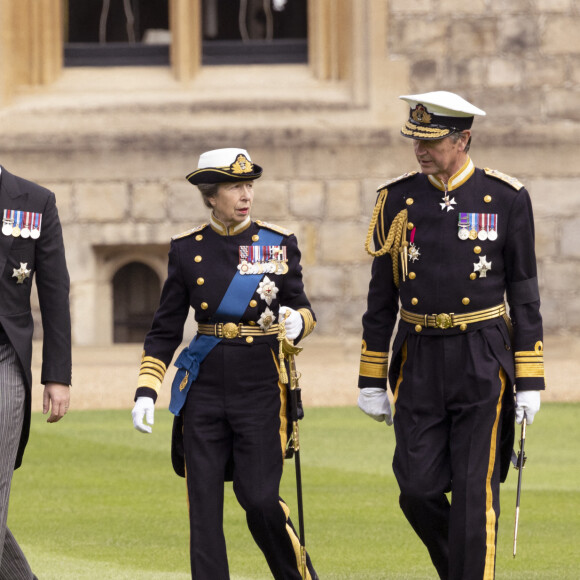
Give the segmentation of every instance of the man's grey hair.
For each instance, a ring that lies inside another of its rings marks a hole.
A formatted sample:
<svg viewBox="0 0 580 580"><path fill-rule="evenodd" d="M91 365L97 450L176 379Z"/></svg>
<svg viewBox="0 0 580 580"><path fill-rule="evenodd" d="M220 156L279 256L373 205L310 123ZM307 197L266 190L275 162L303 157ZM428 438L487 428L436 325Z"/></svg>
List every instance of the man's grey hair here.
<svg viewBox="0 0 580 580"><path fill-rule="evenodd" d="M458 141L462 134L462 132L455 132L448 136L456 143ZM466 153L469 151L471 144L471 136L470 136L465 148L464 152Z"/></svg>

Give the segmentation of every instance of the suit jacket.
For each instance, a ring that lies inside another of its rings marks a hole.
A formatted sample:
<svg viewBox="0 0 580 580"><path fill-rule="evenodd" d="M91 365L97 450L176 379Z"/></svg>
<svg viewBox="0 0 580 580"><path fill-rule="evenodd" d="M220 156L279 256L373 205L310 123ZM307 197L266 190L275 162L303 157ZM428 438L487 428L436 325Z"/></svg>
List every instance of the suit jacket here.
<svg viewBox="0 0 580 580"><path fill-rule="evenodd" d="M0 210L17 210L41 215L39 238L0 234L0 324L16 352L22 367L27 391L25 418L15 467L19 467L28 438L30 425L32 375L31 369L33 326L30 298L33 278L36 282L43 328L43 358L41 376L41 383L56 382L69 385L71 381L71 330L69 300L69 276L66 265L62 231L53 193L38 185L13 175L2 167L0 175ZM16 275L16 271L30 272L26 277Z"/></svg>

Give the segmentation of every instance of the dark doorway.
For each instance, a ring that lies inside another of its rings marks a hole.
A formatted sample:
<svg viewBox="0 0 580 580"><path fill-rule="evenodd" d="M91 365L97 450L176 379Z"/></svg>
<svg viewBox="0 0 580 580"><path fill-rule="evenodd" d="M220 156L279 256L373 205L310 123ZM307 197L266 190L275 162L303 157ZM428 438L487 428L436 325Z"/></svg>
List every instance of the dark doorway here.
<svg viewBox="0 0 580 580"><path fill-rule="evenodd" d="M160 280L157 274L149 267L142 263L132 262L119 269L113 279L114 343L124 343L143 342L145 336L150 327L155 312L159 303L160 291Z"/></svg>

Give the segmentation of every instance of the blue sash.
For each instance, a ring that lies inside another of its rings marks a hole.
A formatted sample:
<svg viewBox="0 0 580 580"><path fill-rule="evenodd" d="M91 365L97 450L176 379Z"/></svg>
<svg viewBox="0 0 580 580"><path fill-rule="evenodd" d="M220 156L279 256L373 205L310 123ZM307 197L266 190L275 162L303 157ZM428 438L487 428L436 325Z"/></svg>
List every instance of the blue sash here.
<svg viewBox="0 0 580 580"><path fill-rule="evenodd" d="M178 369L172 384L169 410L178 417L185 402L191 383L197 379L201 363L209 353L222 339L211 335L196 335L191 342L188 347L184 348L175 361L175 365ZM238 322L241 318L246 309L248 304L264 274L241 274L237 271L213 317L212 322ZM260 232L260 240L252 245L278 245L282 239L282 235L263 228Z"/></svg>

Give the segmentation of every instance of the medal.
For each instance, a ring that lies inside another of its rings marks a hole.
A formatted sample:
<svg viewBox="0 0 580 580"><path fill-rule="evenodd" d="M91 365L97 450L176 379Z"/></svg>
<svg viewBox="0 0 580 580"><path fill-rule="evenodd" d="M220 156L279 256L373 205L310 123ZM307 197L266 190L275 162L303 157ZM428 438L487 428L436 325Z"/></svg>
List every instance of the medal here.
<svg viewBox="0 0 580 580"><path fill-rule="evenodd" d="M285 275L288 271L286 252L286 246L239 246L239 262L237 269L241 275L264 274L272 274Z"/></svg>
<svg viewBox="0 0 580 580"><path fill-rule="evenodd" d="M498 239L497 226L497 221L498 217L497 214L489 214L488 225L488 238L490 241L494 241Z"/></svg>
<svg viewBox="0 0 580 580"><path fill-rule="evenodd" d="M26 238L30 237L30 227L29 229L30 221L30 212L24 212L24 223L21 232L21 236L22 238Z"/></svg>
<svg viewBox="0 0 580 580"><path fill-rule="evenodd" d="M32 225L32 229L30 233L30 237L34 239L38 239L40 235L41 224L42 218L42 214L38 213L33 213Z"/></svg>
<svg viewBox="0 0 580 580"><path fill-rule="evenodd" d="M275 299L279 289L275 285L266 275L259 284L257 291L261 299L265 300L265 302L269 305L271 304L273 299Z"/></svg>
<svg viewBox="0 0 580 580"><path fill-rule="evenodd" d="M450 198L447 192L446 193L442 199L444 203L440 203L441 209L443 210L447 209L447 212L454 209L452 206L457 204L454 198Z"/></svg>
<svg viewBox="0 0 580 580"><path fill-rule="evenodd" d="M473 213L472 213L470 214L469 215L470 219L470 223L469 240L473 240L477 239L478 235L477 229L476 228L476 224L477 214Z"/></svg>
<svg viewBox="0 0 580 580"><path fill-rule="evenodd" d="M419 249L414 243L416 228L414 227L411 232L410 239L410 246L408 252L408 256L411 261L415 262L419 259L420 255L420 253Z"/></svg>
<svg viewBox="0 0 580 580"><path fill-rule="evenodd" d="M467 240L469 237L469 232L468 228L469 224L469 217L467 213L459 213L458 225L459 227L458 231L458 235L459 239L463 240Z"/></svg>
<svg viewBox="0 0 580 580"><path fill-rule="evenodd" d="M12 236L15 237L19 237L21 232L21 227L22 212L20 211L16 211L15 214L14 224L12 230Z"/></svg>
<svg viewBox="0 0 580 580"><path fill-rule="evenodd" d="M20 269L13 268L13 273L12 277L17 277L17 284L22 284L26 278L30 278L31 270L27 269L27 263L20 262Z"/></svg>
<svg viewBox="0 0 580 580"><path fill-rule="evenodd" d="M4 213L2 231L5 236L11 235L14 220L12 216L13 216L13 210L4 209Z"/></svg>
<svg viewBox="0 0 580 580"><path fill-rule="evenodd" d="M480 256L480 263L474 263L474 272L479 274L479 278L486 277L487 272L491 270L492 262L486 262L486 256Z"/></svg>
<svg viewBox="0 0 580 580"><path fill-rule="evenodd" d="M481 213L483 214L479 214L479 226L478 239L482 241L483 241L487 240L488 234L486 230L486 215L488 214Z"/></svg>

